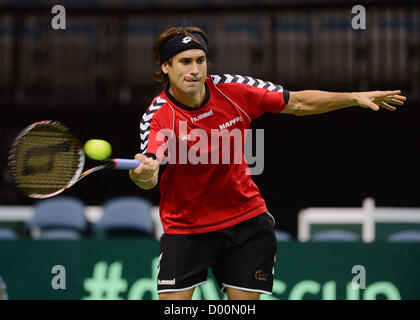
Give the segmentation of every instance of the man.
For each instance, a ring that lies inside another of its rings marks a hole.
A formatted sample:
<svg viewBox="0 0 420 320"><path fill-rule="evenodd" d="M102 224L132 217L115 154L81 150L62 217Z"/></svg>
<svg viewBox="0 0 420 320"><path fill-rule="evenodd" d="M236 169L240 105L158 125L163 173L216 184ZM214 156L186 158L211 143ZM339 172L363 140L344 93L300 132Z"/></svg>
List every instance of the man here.
<svg viewBox="0 0 420 320"><path fill-rule="evenodd" d="M276 246L274 231L274 220L269 213L257 187L246 172L247 166L242 150L240 155L241 161L220 162L223 153L235 153L238 148L217 143L202 140L192 133L200 130L210 136L222 131L229 134L236 130L244 133L250 126L251 121L266 112L305 115L327 112L352 106L359 106L377 111L381 107L392 111L397 109L390 104L402 105L406 98L399 95L401 91L385 91L338 93L309 90L294 92L285 90L281 86L249 77L227 75L207 76L207 59L208 37L202 30L194 27L168 29L160 34L152 46L159 69L154 78L167 86L155 99L143 116L140 124L141 152L134 157L142 162L138 167L130 172L130 177L140 188L148 190L156 186L161 164L167 162L160 181L161 200L159 207L164 233L161 239L160 260L158 276L158 291L160 299L191 299L195 288L206 281L208 268L211 267L221 289L226 291L229 299L259 299L260 293L271 293L273 280ZM200 159L212 158L210 162L193 162L191 155L199 155ZM182 159L182 149L188 155Z"/></svg>

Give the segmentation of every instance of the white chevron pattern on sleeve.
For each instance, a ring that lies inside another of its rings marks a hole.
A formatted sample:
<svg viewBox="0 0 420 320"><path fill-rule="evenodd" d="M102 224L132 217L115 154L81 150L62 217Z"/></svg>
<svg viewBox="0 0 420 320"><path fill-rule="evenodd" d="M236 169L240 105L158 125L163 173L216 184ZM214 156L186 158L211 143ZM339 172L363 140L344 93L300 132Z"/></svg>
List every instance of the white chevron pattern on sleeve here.
<svg viewBox="0 0 420 320"><path fill-rule="evenodd" d="M224 74L222 75L211 75L211 78L214 84L227 83L239 83L248 85L260 88L265 88L270 91L281 92L283 92L283 87L279 85L276 85L271 82L266 81L259 79L247 76L236 75L228 74Z"/></svg>
<svg viewBox="0 0 420 320"><path fill-rule="evenodd" d="M143 141L146 139L149 134L150 131L146 131L145 133L141 133L140 135L140 139Z"/></svg>
<svg viewBox="0 0 420 320"><path fill-rule="evenodd" d="M145 113L142 118L145 122L149 122L152 118L154 113L149 113L151 114ZM152 109L151 111L153 111Z"/></svg>
<svg viewBox="0 0 420 320"><path fill-rule="evenodd" d="M144 154L146 152L148 144L149 139L148 141L150 130L150 125L153 117L157 110L159 110L166 102L166 100L160 97L157 97L154 101L149 107L143 115L139 125L140 129L140 153Z"/></svg>
<svg viewBox="0 0 420 320"><path fill-rule="evenodd" d="M143 131L147 130L150 126L150 122L143 122L143 120L140 124L140 130Z"/></svg>

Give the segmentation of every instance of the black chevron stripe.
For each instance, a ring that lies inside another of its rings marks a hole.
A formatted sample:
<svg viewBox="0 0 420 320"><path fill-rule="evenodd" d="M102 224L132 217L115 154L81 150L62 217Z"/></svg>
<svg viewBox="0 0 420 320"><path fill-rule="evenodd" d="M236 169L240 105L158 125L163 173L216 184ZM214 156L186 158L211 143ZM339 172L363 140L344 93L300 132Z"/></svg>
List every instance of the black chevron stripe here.
<svg viewBox="0 0 420 320"><path fill-rule="evenodd" d="M148 115L157 111L158 110L150 110L150 107L160 107L162 106L167 102L165 101L159 103L156 101L153 103L152 103L146 111L145 113Z"/></svg>
<svg viewBox="0 0 420 320"><path fill-rule="evenodd" d="M226 83L227 77L224 75L222 75L220 80L219 83Z"/></svg>
<svg viewBox="0 0 420 320"><path fill-rule="evenodd" d="M266 84L262 87L265 89L271 86L272 85L268 82L266 82Z"/></svg>
<svg viewBox="0 0 420 320"><path fill-rule="evenodd" d="M150 110L150 106L146 111L145 114L148 115L155 113L158 110L154 109L156 110ZM154 107L158 106L160 107L165 104L165 102L163 103L155 103L151 105Z"/></svg>
<svg viewBox="0 0 420 320"><path fill-rule="evenodd" d="M255 87L257 87L259 84L258 79L253 77L250 78L253 80L253 84L248 84Z"/></svg>
<svg viewBox="0 0 420 320"><path fill-rule="evenodd" d="M154 114L157 110L150 110L148 109L144 114L143 116L145 116L149 117L149 116ZM152 119L152 118L151 116L150 120L145 121L143 117L142 117L142 121L144 121L144 123L150 123Z"/></svg>
<svg viewBox="0 0 420 320"><path fill-rule="evenodd" d="M242 83L246 84L249 84L252 78L250 77L245 77L245 81Z"/></svg>
<svg viewBox="0 0 420 320"><path fill-rule="evenodd" d="M140 145L140 150L146 150L148 145L148 140L146 141L141 141ZM141 146L143 144L145 144L145 146L143 149Z"/></svg>
<svg viewBox="0 0 420 320"><path fill-rule="evenodd" d="M239 83L244 84L247 80L247 78L246 77L241 75L237 75L238 77L238 81ZM241 82L239 82L240 81L239 78L242 78Z"/></svg>
<svg viewBox="0 0 420 320"><path fill-rule="evenodd" d="M149 131L150 131L150 127L146 128L148 129L142 130L140 127L140 133L143 134Z"/></svg>
<svg viewBox="0 0 420 320"><path fill-rule="evenodd" d="M146 116L148 116L155 113L157 110L152 110L148 109L145 113Z"/></svg>
<svg viewBox="0 0 420 320"><path fill-rule="evenodd" d="M144 130L146 131L140 130L140 138L141 140L141 136L145 134L147 138L148 135L149 137L150 130Z"/></svg>
<svg viewBox="0 0 420 320"><path fill-rule="evenodd" d="M152 119L148 120L150 121L146 121L143 119L142 118L141 123L145 124L149 124L148 129L145 130L149 130L151 122ZM141 128L140 126L140 130L143 130Z"/></svg>
<svg viewBox="0 0 420 320"><path fill-rule="evenodd" d="M150 123L151 121L146 122L146 120L145 122L143 118L140 122L139 129L141 133L145 133L145 132L150 130L150 126L146 129L141 129L141 124Z"/></svg>
<svg viewBox="0 0 420 320"><path fill-rule="evenodd" d="M252 85L254 87L258 87L260 84L260 80L259 82L260 79L255 78L251 78L255 81L254 82Z"/></svg>
<svg viewBox="0 0 420 320"><path fill-rule="evenodd" d="M145 121L143 117L142 117L140 121L139 127L142 125L140 124L150 123L150 121Z"/></svg>

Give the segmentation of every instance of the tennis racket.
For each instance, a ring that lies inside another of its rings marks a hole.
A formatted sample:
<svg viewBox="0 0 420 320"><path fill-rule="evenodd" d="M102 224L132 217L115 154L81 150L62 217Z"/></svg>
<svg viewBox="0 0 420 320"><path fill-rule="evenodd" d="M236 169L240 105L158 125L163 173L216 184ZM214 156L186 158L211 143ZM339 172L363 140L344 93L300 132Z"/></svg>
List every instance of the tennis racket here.
<svg viewBox="0 0 420 320"><path fill-rule="evenodd" d="M53 197L61 193L91 173L107 169L118 169L127 170L136 168L140 164L140 160L112 158L114 159L108 159L101 164L85 171L83 171L85 163L85 156L81 142L72 133L67 127L56 121L51 121L47 120L34 123L22 130L15 139L10 150L8 162L16 186L29 197L40 199Z"/></svg>

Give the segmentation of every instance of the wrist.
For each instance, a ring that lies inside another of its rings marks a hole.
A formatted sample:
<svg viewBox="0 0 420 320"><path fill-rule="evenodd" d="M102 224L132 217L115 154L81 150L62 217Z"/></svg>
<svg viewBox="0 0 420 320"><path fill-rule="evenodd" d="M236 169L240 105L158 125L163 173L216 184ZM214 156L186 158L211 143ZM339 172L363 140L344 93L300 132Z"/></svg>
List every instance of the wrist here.
<svg viewBox="0 0 420 320"><path fill-rule="evenodd" d="M135 182L147 182L151 180L152 178L153 177L146 179L142 179L138 177L137 177L133 174L131 170L130 169L129 175L132 181Z"/></svg>
<svg viewBox="0 0 420 320"><path fill-rule="evenodd" d="M351 92L349 95L349 96L348 100L349 98L350 105L355 106L360 106L360 104L359 93L357 92Z"/></svg>

